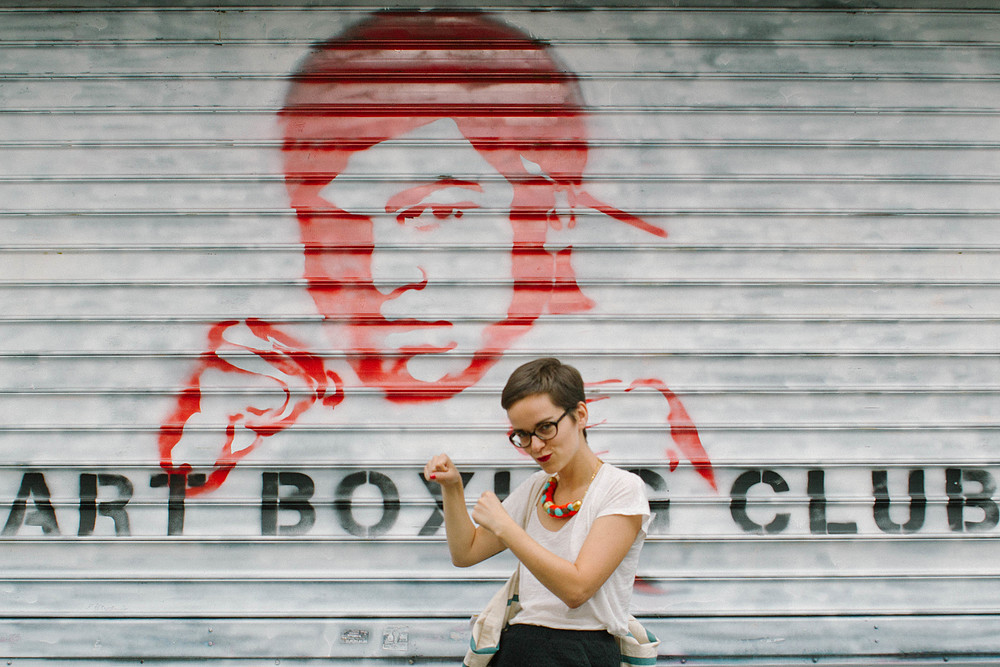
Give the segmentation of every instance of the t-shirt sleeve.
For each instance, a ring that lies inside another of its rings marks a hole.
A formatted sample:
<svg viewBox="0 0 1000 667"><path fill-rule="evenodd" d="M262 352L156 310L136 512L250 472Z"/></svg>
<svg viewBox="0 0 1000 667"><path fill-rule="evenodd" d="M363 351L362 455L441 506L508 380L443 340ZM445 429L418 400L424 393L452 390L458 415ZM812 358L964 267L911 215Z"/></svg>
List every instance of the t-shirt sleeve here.
<svg viewBox="0 0 1000 667"><path fill-rule="evenodd" d="M642 528L643 534L647 532L651 516L651 512L646 493L645 484L639 476L623 471L613 481L606 490L595 519L602 516L613 515L633 516L638 515L643 517Z"/></svg>

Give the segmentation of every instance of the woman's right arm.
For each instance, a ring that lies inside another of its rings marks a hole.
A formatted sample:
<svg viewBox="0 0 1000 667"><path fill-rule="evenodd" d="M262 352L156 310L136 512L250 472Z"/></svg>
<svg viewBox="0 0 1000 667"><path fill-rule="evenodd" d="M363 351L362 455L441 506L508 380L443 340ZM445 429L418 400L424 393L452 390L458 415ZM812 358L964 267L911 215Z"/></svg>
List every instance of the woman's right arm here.
<svg viewBox="0 0 1000 667"><path fill-rule="evenodd" d="M476 564L493 556L507 547L490 531L474 523L469 514L466 503L461 475L448 456L441 454L431 459L426 465L424 471L425 480L437 482L441 486L447 540L452 561L455 566L466 567Z"/></svg>

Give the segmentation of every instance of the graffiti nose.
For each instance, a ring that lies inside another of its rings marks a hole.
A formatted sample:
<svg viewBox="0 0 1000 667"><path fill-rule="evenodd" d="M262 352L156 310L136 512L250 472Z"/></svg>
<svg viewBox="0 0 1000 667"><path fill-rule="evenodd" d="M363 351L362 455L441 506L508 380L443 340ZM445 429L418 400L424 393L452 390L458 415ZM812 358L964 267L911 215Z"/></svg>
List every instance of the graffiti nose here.
<svg viewBox="0 0 1000 667"><path fill-rule="evenodd" d="M427 276L425 271L422 267L407 260L406 253L387 253L382 251L383 255L389 254L389 257L378 257L379 251L377 251L371 262L371 273L373 284L379 292L393 299L406 291L423 289L427 283Z"/></svg>

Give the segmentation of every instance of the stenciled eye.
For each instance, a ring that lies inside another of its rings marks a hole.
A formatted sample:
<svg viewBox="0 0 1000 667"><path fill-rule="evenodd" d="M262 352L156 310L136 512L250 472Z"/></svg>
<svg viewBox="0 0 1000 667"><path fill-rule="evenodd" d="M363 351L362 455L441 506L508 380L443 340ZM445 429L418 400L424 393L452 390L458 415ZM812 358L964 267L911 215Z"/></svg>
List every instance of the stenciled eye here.
<svg viewBox="0 0 1000 667"><path fill-rule="evenodd" d="M396 212L396 221L402 225L409 224L422 231L434 229L440 226L440 222L450 219L461 219L466 209L479 208L477 203L469 201L449 203L422 202Z"/></svg>

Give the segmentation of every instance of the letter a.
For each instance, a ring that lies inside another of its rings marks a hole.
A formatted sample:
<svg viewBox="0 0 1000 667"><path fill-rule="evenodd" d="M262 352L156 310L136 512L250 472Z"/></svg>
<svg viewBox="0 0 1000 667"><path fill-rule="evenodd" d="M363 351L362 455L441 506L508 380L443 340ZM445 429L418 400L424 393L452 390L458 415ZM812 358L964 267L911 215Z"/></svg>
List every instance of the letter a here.
<svg viewBox="0 0 1000 667"><path fill-rule="evenodd" d="M23 476L21 485L1 535L8 536L15 535L23 524L40 526L45 534L60 534L54 509L50 501L50 493L43 474L39 472L27 472ZM27 498L34 496L35 509L27 512Z"/></svg>

